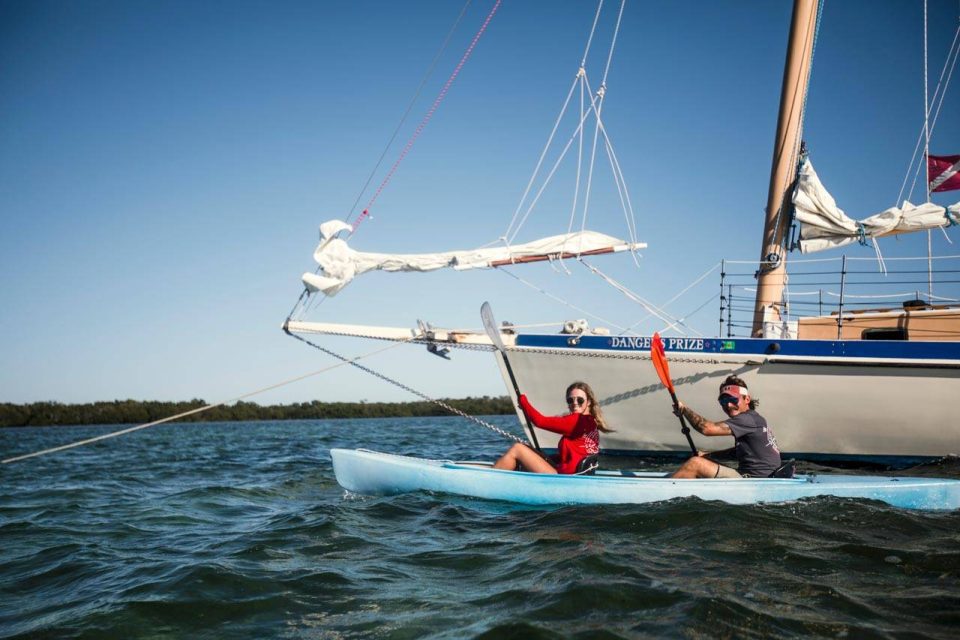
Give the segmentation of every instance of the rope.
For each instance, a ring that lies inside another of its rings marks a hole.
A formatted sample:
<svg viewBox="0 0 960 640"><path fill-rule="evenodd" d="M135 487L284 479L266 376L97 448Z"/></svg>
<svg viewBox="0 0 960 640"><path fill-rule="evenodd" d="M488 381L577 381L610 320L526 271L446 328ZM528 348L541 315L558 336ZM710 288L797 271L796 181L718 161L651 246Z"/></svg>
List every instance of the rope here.
<svg viewBox="0 0 960 640"><path fill-rule="evenodd" d="M448 411L489 429L506 438L520 443L529 445L529 443L487 422L466 413L438 399L435 399L383 374L358 363L353 359L348 359L326 348L316 344L300 336L287 331L288 335L318 350L355 367L369 374L417 396L424 400L438 405ZM411 340L407 339L398 344L405 344Z"/></svg>
<svg viewBox="0 0 960 640"><path fill-rule="evenodd" d="M420 135L445 97L450 87L472 53L477 43L489 24L501 4L502 0L496 0L494 5L453 71L442 88L431 106L410 138L401 153L364 209L353 224L352 236L365 218L369 216L369 211L379 196L391 179L393 175Z"/></svg>
<svg viewBox="0 0 960 640"><path fill-rule="evenodd" d="M592 110L596 117L593 135L588 169L584 194L581 220L580 231L585 231L590 202L590 198L592 191L593 177L595 166L596 150L600 135L601 122L600 115L602 108L605 92L602 84L597 93L597 100L590 102L594 106ZM581 247L578 247L578 258ZM583 133L581 128L581 138Z"/></svg>
<svg viewBox="0 0 960 640"><path fill-rule="evenodd" d="M580 66L582 68L586 66L587 58L596 30L603 4L603 0L599 0L593 23L588 38L581 61Z"/></svg>
<svg viewBox="0 0 960 640"><path fill-rule="evenodd" d="M514 232L513 227L528 196L538 176L543 163L568 107L574 91L579 83L582 87L581 77L585 74L585 68L589 52L597 27L603 4L603 0L599 0L592 25L577 73L572 83L558 115L526 187L522 195L512 218L502 238L508 243L515 237L519 227ZM581 106L581 115L584 110Z"/></svg>
<svg viewBox="0 0 960 640"><path fill-rule="evenodd" d="M592 111L596 118L596 126L594 136L593 152L591 156L589 179L584 202L584 212L581 230L585 229L585 224L590 190L589 183L592 179L597 139L597 133L602 134L607 155L615 185L617 189L629 234L630 242L634 244L638 243L636 228L635 216L624 176L608 133L603 123L600 112L605 94L605 88L603 84L591 102L587 111ZM594 95L588 79L584 73L581 84L586 85L587 94ZM581 127L574 135L579 133L582 147L582 127L588 115L581 110ZM578 156L577 179L577 186L579 187L580 174L582 155ZM635 264L639 265L636 255L636 249L631 251ZM568 228L568 234L572 228L573 211Z"/></svg>
<svg viewBox="0 0 960 640"><path fill-rule="evenodd" d="M576 77L572 83L549 136L527 185L522 195L512 218L502 238L509 244L510 238L515 237L516 232L510 234L513 227L534 184L554 138L575 90L580 80L580 74L584 72L582 66Z"/></svg>
<svg viewBox="0 0 960 640"><path fill-rule="evenodd" d="M936 105L936 110L930 123L929 134L932 135L936 128L940 112L957 60L960 56L960 24L958 24L942 70L932 100ZM921 145L924 141L926 129L922 126L917 137L914 150L897 198L897 204L902 203L907 182L910 178L910 174L916 161L916 168L913 172L913 178L907 198L911 197L921 170L926 167L926 158L917 158ZM924 120L925 126L929 117L929 113L927 113ZM943 81L946 75L946 82Z"/></svg>
<svg viewBox="0 0 960 640"><path fill-rule="evenodd" d="M449 31L440 49L434 58L393 133L359 193L348 215L352 216L356 208L382 163L385 157L417 101L426 83L433 73L440 58L446 50L451 39L472 1L467 0L455 22Z"/></svg>
<svg viewBox="0 0 960 640"><path fill-rule="evenodd" d="M630 242L636 244L638 241L635 217L627 186L625 177L616 155L614 148L606 129L599 117L599 113L597 113L599 131L603 135L605 148L611 167L623 210L627 227L630 234ZM636 250L631 250L635 264L639 265L636 256Z"/></svg>
<svg viewBox="0 0 960 640"><path fill-rule="evenodd" d="M616 45L625 7L625 0L621 1L599 89L593 92L586 74L587 57L597 26L602 6L602 0L598 6L581 63L545 145L506 231L501 239L507 244L513 242L553 178L570 149L574 141L578 141L577 161L573 198L567 232L571 233L578 208L583 170L583 151L585 122L592 113L596 119L581 206L582 216L580 228L585 229L590 203L597 146L602 138L623 210L631 243L636 244L636 223L625 180L601 117L602 106L606 90L606 83ZM568 108L576 85L580 85L581 100L579 121L533 198L528 203L528 199L540 175L546 156L552 145L561 122ZM584 104L584 92L591 96L588 106ZM635 263L639 265L635 249L631 253ZM566 270L562 263L559 268Z"/></svg>
<svg viewBox="0 0 960 640"><path fill-rule="evenodd" d="M605 148L614 176L614 181L617 188L625 218L625 221L630 234L630 241L633 245L638 243L638 234L637 234L635 217L625 178L616 156L611 142L607 136L605 128L601 128L605 139ZM636 266L640 266L636 250L631 249L631 255Z"/></svg>
<svg viewBox="0 0 960 640"><path fill-rule="evenodd" d="M924 0L923 7L924 34L923 41L924 107L924 156L928 163L929 155L929 143L930 139L929 122L929 114L928 63L928 1ZM926 202L930 203L930 193L929 178L925 182L925 188Z"/></svg>
<svg viewBox="0 0 960 640"><path fill-rule="evenodd" d="M589 110L581 116L577 127L571 135L551 169L545 178L544 182L531 202L511 235L507 236L510 243L515 239L520 229L525 223L539 199L543 194L570 148L572 144L582 132ZM599 96L594 96L591 101L591 105L594 105ZM521 208L524 203L521 201Z"/></svg>
<svg viewBox="0 0 960 640"><path fill-rule="evenodd" d="M583 213L581 223L581 231L585 230L591 192L593 174L595 166L596 149L602 127L601 114L603 100L606 92L606 83L625 7L625 0L622 0L614 30L600 86L596 94L599 99L599 106L596 101L591 101L591 107L596 117L596 123L592 143L590 160L583 204ZM584 73L581 80L589 88L589 84ZM580 168L578 164L577 178L579 187ZM618 177L614 168L615 183ZM582 162L582 152L577 162ZM636 241L631 235L631 242ZM582 144L582 128L581 130L581 146ZM619 191L620 187L619 182L617 186ZM604 138L606 141L606 135L604 131Z"/></svg>
<svg viewBox="0 0 960 640"><path fill-rule="evenodd" d="M718 262L695 280L685 288L664 303L659 306L664 309L670 305L703 280L714 271L722 265ZM653 314L648 313L648 315L642 318L628 327L624 332L631 331L640 324L652 316ZM703 307L700 307L692 313L694 313ZM687 318L693 314L687 314Z"/></svg>
<svg viewBox="0 0 960 640"><path fill-rule="evenodd" d="M601 82L601 88L605 87L615 48L625 8L626 0L622 0L612 38L611 44L608 52L608 56Z"/></svg>
<svg viewBox="0 0 960 640"><path fill-rule="evenodd" d="M657 307L628 288L588 263L584 260L580 258L580 262L593 273L605 281L611 286L625 295L628 299L641 305L648 311L667 324L664 330L681 326L702 337L703 334L688 326L680 319L675 318L662 309Z"/></svg>
<svg viewBox="0 0 960 640"><path fill-rule="evenodd" d="M235 398L184 412L152 422L132 427L91 438L27 454L0 460L0 464L7 464L30 458L57 452L116 437L206 411L211 409L229 404L317 375L353 362L346 361L319 370L264 387L260 389L241 395ZM403 341L352 359L359 360L394 348L407 342Z"/></svg>
<svg viewBox="0 0 960 640"><path fill-rule="evenodd" d="M571 234L576 216L579 201L581 180L582 180L583 148L583 137L581 134L578 138L576 169L574 181L574 187L573 196L566 234ZM585 109L586 83L584 82L585 74L583 67L581 67L581 72L578 77L580 78L580 115L581 121L585 118ZM569 275L570 271L561 262L561 266ZM566 240L560 252L563 253L567 242Z"/></svg>
<svg viewBox="0 0 960 640"><path fill-rule="evenodd" d="M516 280L553 300L571 308L585 315L621 331L620 335L622 335L630 330L610 321L596 315L587 310L577 306L564 299L557 296L530 282L503 268L497 270L508 275ZM519 327L522 325L513 325Z"/></svg>

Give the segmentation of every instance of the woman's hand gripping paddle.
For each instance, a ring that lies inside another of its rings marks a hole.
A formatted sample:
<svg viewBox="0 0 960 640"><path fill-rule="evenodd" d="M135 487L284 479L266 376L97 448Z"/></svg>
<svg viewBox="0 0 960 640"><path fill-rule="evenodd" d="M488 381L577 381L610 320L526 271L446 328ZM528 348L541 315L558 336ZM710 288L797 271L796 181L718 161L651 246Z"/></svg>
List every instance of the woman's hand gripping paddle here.
<svg viewBox="0 0 960 640"><path fill-rule="evenodd" d="M670 375L664 348L663 343L658 333L654 333L651 344L651 357L655 368L662 384L666 387L670 394L673 401L674 408L678 409L678 401ZM686 438L693 453L696 455L698 451L691 437L689 428L682 414L678 412L682 432Z"/></svg>
<svg viewBox="0 0 960 640"><path fill-rule="evenodd" d="M517 398L519 399L520 393L518 385L507 356L505 347L501 337L492 312L492 309L488 302L484 302L481 307L481 317L485 331L496 349L499 351ZM527 419L527 426L533 445L539 453L541 450L532 424Z"/></svg>

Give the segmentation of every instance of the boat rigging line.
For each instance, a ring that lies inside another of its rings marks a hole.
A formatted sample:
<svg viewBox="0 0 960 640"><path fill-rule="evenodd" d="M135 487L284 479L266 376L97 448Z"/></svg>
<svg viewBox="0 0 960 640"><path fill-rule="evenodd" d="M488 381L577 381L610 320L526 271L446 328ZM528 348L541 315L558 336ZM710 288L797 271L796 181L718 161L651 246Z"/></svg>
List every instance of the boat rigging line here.
<svg viewBox="0 0 960 640"><path fill-rule="evenodd" d="M587 316L599 321L604 324L619 330L622 334L628 332L630 328L625 328L612 321L605 319L554 294L502 267L497 270L510 276L522 284L538 292L547 297ZM518 328L523 325L514 325Z"/></svg>
<svg viewBox="0 0 960 640"><path fill-rule="evenodd" d="M447 34L440 49L435 56L414 94L404 113L365 182L348 214L348 218L353 216L358 205L380 167L383 161L418 99L426 83L432 75L440 59L446 50L453 35L470 5L473 0L467 0L454 23Z"/></svg>
<svg viewBox="0 0 960 640"><path fill-rule="evenodd" d="M621 2L612 36L600 85L596 91L591 87L586 69L588 55L597 27L603 4L602 0L598 4L597 10L580 65L529 180L506 230L498 241L509 247L515 240L519 232L533 211L575 141L578 145L573 198L567 232L571 234L578 209L581 213L581 231L585 230L596 158L597 147L601 140L611 168L613 178L623 210L630 243L637 244L637 235L635 217L624 175L601 117L602 107L607 87L607 78L620 29L626 1ZM531 192L539 179L548 153L553 146L556 135L578 86L580 90L580 115L575 127L533 196ZM586 178L582 178L584 170L583 153L585 126L587 119L592 115L595 120L590 156L586 169ZM581 182L585 182L582 203L580 194ZM635 263L639 265L635 251L630 250Z"/></svg>
<svg viewBox="0 0 960 640"><path fill-rule="evenodd" d="M599 316L584 308L573 304L568 300L550 292L503 267L498 268L498 270L550 299L598 321L603 325L616 330L619 335L636 334L635 328L653 316L668 323L661 331L666 331L673 328L678 324L688 328L684 321L699 311L716 298L716 294L711 296L691 312L678 319L673 318L665 311L666 307L677 300L721 266L719 261L697 278L690 284L665 303L659 306L653 305L619 283L613 286L622 292L632 301L642 305L648 311L646 316L626 327L615 322ZM576 259L585 266L595 275L602 278L609 278L595 267L588 264L581 258ZM703 335L691 329L698 335Z"/></svg>
<svg viewBox="0 0 960 640"><path fill-rule="evenodd" d="M441 407L450 412L489 429L502 436L520 443L529 445L530 443L479 418L468 414L439 399L433 398L413 388L372 369L356 362L357 358L350 359L291 332L285 326L284 331L292 337L318 350L339 360L344 364L349 364L369 374ZM423 337L418 335L402 341L397 344L405 344Z"/></svg>
<svg viewBox="0 0 960 640"><path fill-rule="evenodd" d="M484 33L501 4L502 0L497 0L463 55L432 104L415 130L408 140L405 146L362 212L358 216L352 225L351 237L360 225L369 215L369 211L396 171L428 123L445 97L450 87L469 58L481 37Z"/></svg>
<svg viewBox="0 0 960 640"><path fill-rule="evenodd" d="M933 104L928 108L924 122L918 134L916 144L895 203L901 203L904 198L911 199L914 192L920 171L926 167L926 157L917 157L926 135L932 135L936 127L942 105L960 53L960 19L958 25L944 63L936 88L930 100ZM904 195L912 171L913 177L909 192ZM930 111L933 111L933 117L930 121Z"/></svg>
<svg viewBox="0 0 960 640"><path fill-rule="evenodd" d="M641 305L648 313L652 314L667 324L664 330L673 329L678 331L682 336L687 334L677 327L680 326L685 328L702 337L702 333L686 325L681 318L675 318L665 311L631 290L627 287L582 259L578 259L580 263L615 289L625 295L628 299Z"/></svg>
<svg viewBox="0 0 960 640"><path fill-rule="evenodd" d="M345 358L298 336L292 336L341 360L337 364L263 387L233 398L180 413L161 419L78 441L55 447L0 460L0 464L8 464L98 442L169 422L244 400L253 396L319 375L347 364L352 365L400 387L424 399L439 405L445 409L495 431L501 435L522 442L524 441L484 421L469 415L442 401L432 399L421 393L398 383L387 377L357 363L357 361L409 343L418 338L415 336L353 358Z"/></svg>

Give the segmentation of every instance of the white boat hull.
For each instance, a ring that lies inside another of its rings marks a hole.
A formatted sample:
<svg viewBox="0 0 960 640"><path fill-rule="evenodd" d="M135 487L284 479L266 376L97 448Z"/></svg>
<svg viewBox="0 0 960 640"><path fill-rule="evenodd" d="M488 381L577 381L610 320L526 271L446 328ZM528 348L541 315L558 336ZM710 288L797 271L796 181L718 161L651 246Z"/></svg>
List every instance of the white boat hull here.
<svg viewBox="0 0 960 640"><path fill-rule="evenodd" d="M878 500L902 508L931 509L960 509L960 481L932 478L853 476L799 476L789 479L717 479L707 480L673 479L662 474L624 471L602 472L594 476L539 474L499 470L477 464L415 458L362 450L332 449L331 456L338 483L350 492L367 495L388 495L424 491L535 505L584 504L638 504L682 498L694 498L738 504L782 502L821 496Z"/></svg>
<svg viewBox="0 0 960 640"><path fill-rule="evenodd" d="M806 457L936 457L960 453L960 356L960 343L936 343L927 351L911 343L888 343L699 339L667 339L667 357L678 397L710 420L724 417L716 402L719 384L732 373L745 379L785 454ZM649 340L587 336L570 345L568 336L520 336L507 354L521 389L538 409L547 414L564 413L562 390L573 380L584 380L594 388L610 426L617 431L602 436L603 451L611 453L686 451L688 447L671 410L671 400L657 376L649 357ZM701 449L725 448L729 439L709 438L693 433L694 440ZM538 429L536 435L541 446L554 447L558 437Z"/></svg>

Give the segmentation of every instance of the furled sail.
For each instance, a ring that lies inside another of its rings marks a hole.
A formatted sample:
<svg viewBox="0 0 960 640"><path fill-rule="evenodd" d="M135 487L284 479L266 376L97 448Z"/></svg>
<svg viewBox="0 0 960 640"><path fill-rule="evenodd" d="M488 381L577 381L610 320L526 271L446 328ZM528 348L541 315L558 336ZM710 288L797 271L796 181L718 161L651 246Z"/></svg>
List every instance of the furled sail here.
<svg viewBox="0 0 960 640"><path fill-rule="evenodd" d="M348 246L346 240L338 237L339 232L352 229L346 222L336 220L323 223L320 228L321 240L313 256L321 268L320 274L306 273L301 278L308 290L333 296L358 275L372 270L395 271L430 271L443 268L461 270L502 266L510 264L642 249L646 247L646 243L630 243L592 230L548 237L523 244L498 247L487 247L470 250L420 254L394 254L358 252Z"/></svg>
<svg viewBox="0 0 960 640"><path fill-rule="evenodd" d="M802 165L793 199L795 220L800 223L800 234L799 247L802 253L810 253L843 246L857 241L864 243L870 238L899 233L905 233L960 224L960 202L946 207L930 203L914 205L906 201L899 207L893 207L859 221L854 220L848 217L821 183L811 163L808 159Z"/></svg>

